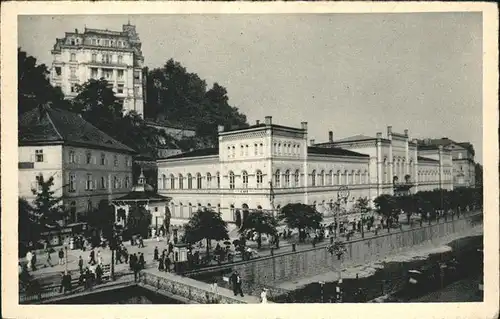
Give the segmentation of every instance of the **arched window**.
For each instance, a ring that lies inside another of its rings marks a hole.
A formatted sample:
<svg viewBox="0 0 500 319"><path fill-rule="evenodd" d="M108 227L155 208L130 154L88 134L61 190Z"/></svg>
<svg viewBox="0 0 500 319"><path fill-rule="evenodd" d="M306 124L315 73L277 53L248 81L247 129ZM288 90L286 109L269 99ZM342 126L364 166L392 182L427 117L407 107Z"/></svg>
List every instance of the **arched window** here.
<svg viewBox="0 0 500 319"><path fill-rule="evenodd" d="M125 188L126 188L128 189L130 184L130 180L129 176L126 176L125 181Z"/></svg>
<svg viewBox="0 0 500 319"><path fill-rule="evenodd" d="M349 183L349 175L347 170L345 170L344 173L344 185L348 185Z"/></svg>
<svg viewBox="0 0 500 319"><path fill-rule="evenodd" d="M300 174L299 170L296 170L294 176L294 187L299 187L300 185Z"/></svg>
<svg viewBox="0 0 500 319"><path fill-rule="evenodd" d="M77 222L76 209L76 202L74 201L72 201L70 205L70 218L71 222Z"/></svg>
<svg viewBox="0 0 500 319"><path fill-rule="evenodd" d="M232 217L234 222L235 218L235 207L232 203L230 206L230 214Z"/></svg>
<svg viewBox="0 0 500 319"><path fill-rule="evenodd" d="M325 184L325 172L323 169L320 174L320 186L324 186Z"/></svg>
<svg viewBox="0 0 500 319"><path fill-rule="evenodd" d="M258 170L257 170L256 174L256 178L257 188L261 188L262 186L263 180L263 176L262 171Z"/></svg>
<svg viewBox="0 0 500 319"><path fill-rule="evenodd" d="M197 189L201 189L202 187L202 177L200 173L197 173L196 177L197 185Z"/></svg>
<svg viewBox="0 0 500 319"><path fill-rule="evenodd" d="M285 175L285 187L289 187L291 186L290 183L290 170L286 170Z"/></svg>
<svg viewBox="0 0 500 319"><path fill-rule="evenodd" d="M328 174L327 183L329 185L333 185L333 178L334 178L333 174L333 170L330 170Z"/></svg>
<svg viewBox="0 0 500 319"><path fill-rule="evenodd" d="M341 185L341 172L339 169L336 174L336 183L337 185Z"/></svg>
<svg viewBox="0 0 500 319"><path fill-rule="evenodd" d="M275 185L273 185L277 188L281 187L280 182L280 170L278 170L280 169L276 170L274 178Z"/></svg>
<svg viewBox="0 0 500 319"><path fill-rule="evenodd" d="M263 143L260 143L259 147L260 149L260 154L263 155L264 154Z"/></svg>
<svg viewBox="0 0 500 319"><path fill-rule="evenodd" d="M184 218L183 209L184 211L183 206L182 202L179 202L179 216L180 218Z"/></svg>
<svg viewBox="0 0 500 319"><path fill-rule="evenodd" d="M243 171L242 174L243 188L248 188L248 173L245 171Z"/></svg>
<svg viewBox="0 0 500 319"><path fill-rule="evenodd" d="M316 186L316 170L313 170L311 174L311 184L312 186Z"/></svg>
<svg viewBox="0 0 500 319"><path fill-rule="evenodd" d="M207 173L206 177L207 179L207 188L211 189L209 188L211 188L211 183L212 177L210 173Z"/></svg>
<svg viewBox="0 0 500 319"><path fill-rule="evenodd" d="M175 178L173 174L170 174L170 187L171 189L175 189Z"/></svg>
<svg viewBox="0 0 500 319"><path fill-rule="evenodd" d="M220 189L220 184L221 186L220 179L220 173L218 172L217 171L216 176L217 188Z"/></svg>
<svg viewBox="0 0 500 319"><path fill-rule="evenodd" d="M234 189L235 187L235 176L233 172L231 170L229 173L229 187L230 189Z"/></svg>
<svg viewBox="0 0 500 319"><path fill-rule="evenodd" d="M193 207L191 203L189 203L188 206L188 218L192 218L191 217L193 214Z"/></svg>
<svg viewBox="0 0 500 319"><path fill-rule="evenodd" d="M353 169L351 172L351 179L350 177L351 184L355 184L355 179L356 173Z"/></svg>
<svg viewBox="0 0 500 319"><path fill-rule="evenodd" d="M167 182L166 175L163 174L162 177L162 189L166 189L167 187Z"/></svg>
<svg viewBox="0 0 500 319"><path fill-rule="evenodd" d="M370 180L369 182L369 177L368 172L366 169L364 172L364 179L363 179L365 184L369 184Z"/></svg>
<svg viewBox="0 0 500 319"><path fill-rule="evenodd" d="M118 182L118 177L116 176L114 176L113 181L113 186L115 189L119 188L118 185L119 187Z"/></svg>
<svg viewBox="0 0 500 319"><path fill-rule="evenodd" d="M179 174L179 189L183 189L183 175L181 174Z"/></svg>
<svg viewBox="0 0 500 319"><path fill-rule="evenodd" d="M189 172L187 177L188 181L188 189L192 189L192 176Z"/></svg>

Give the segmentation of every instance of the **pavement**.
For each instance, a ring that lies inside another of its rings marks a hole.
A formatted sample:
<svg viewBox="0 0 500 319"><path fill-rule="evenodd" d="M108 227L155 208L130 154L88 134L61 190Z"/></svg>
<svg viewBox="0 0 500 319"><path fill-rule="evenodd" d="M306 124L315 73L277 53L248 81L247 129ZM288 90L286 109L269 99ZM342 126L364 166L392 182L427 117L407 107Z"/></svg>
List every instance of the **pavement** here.
<svg viewBox="0 0 500 319"><path fill-rule="evenodd" d="M58 249L61 247L54 247L55 251L52 255L52 263L47 262L47 253L41 252L37 253L37 270L29 272L31 275L38 279L41 285L60 283L62 274L66 270L66 265L58 265ZM160 252L168 247L168 240L164 238L159 241L155 239L148 239L144 240L145 247L131 246L129 242L124 242L124 244L130 254L137 253L143 253L146 261L146 268L156 268L158 263L153 260L154 250L157 246ZM296 230L292 233L292 238L284 240L280 238L280 248L274 251L275 255L292 251L292 243L297 243L296 250L298 251L312 248L311 239L307 239L305 243L298 243L298 234ZM80 255L83 258L85 267L89 259L90 250L83 251L79 249L71 250L68 249L67 263L67 268L74 278L78 273L78 259ZM97 252L100 251L104 264L111 264L111 251L107 248L95 249L97 259ZM270 244L263 244L261 249L258 249L258 256L270 256ZM129 265L124 264L115 265L115 273L125 273L129 272ZM414 226L403 224L402 231L419 227L419 223L414 221ZM374 231L365 231L365 238L369 238L375 236ZM327 246L330 240L325 240L315 246L317 247ZM256 250L257 244L251 241L247 241L247 245ZM354 240L361 239L361 233L357 233L349 240ZM232 232L230 242L238 237L237 232ZM402 215L399 220L406 222L406 216ZM382 234L388 230L380 230L377 234ZM25 263L26 258L20 258L19 261ZM392 229L391 232L399 231L399 229ZM215 248L215 241L211 246ZM469 212L467 216L475 213ZM205 252L205 247L200 249ZM424 227L428 224L424 222ZM437 223L434 220L433 224Z"/></svg>

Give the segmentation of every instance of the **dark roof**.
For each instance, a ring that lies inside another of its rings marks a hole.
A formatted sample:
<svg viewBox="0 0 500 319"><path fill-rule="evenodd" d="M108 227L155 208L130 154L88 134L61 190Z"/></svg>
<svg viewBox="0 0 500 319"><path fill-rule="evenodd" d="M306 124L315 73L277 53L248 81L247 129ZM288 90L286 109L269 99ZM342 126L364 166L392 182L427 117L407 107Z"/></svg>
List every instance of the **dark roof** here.
<svg viewBox="0 0 500 319"><path fill-rule="evenodd" d="M276 124L267 125L264 123L259 123L261 124L257 124L246 127L233 128L226 130L223 131L223 133L244 130L259 128L271 127L271 129L275 128L278 129L297 130L301 130L301 129L294 127L285 126Z"/></svg>
<svg viewBox="0 0 500 319"><path fill-rule="evenodd" d="M328 155L347 156L365 157L369 157L369 155L351 151L340 148L331 147L327 148L319 147L308 147L308 154Z"/></svg>
<svg viewBox="0 0 500 319"><path fill-rule="evenodd" d="M336 140L334 142L338 143L345 142L358 141L369 140L373 140L377 138L369 136L368 136L361 134L357 135L356 135Z"/></svg>
<svg viewBox="0 0 500 319"><path fill-rule="evenodd" d="M123 152L136 153L134 150L111 137L94 126L75 113L64 110L48 107L43 107L44 116L40 116L40 109L36 108L21 115L18 121L18 141L19 145L33 145L58 142L73 144L102 149L110 149Z"/></svg>
<svg viewBox="0 0 500 319"><path fill-rule="evenodd" d="M418 161L423 161L436 162L440 162L437 160L425 157L419 156L417 158Z"/></svg>
<svg viewBox="0 0 500 319"><path fill-rule="evenodd" d="M132 191L127 194L121 197L117 198L113 200L114 202L119 201L125 201L144 200L163 201L167 201L171 199L170 197L166 197L158 194L156 192L148 191Z"/></svg>
<svg viewBox="0 0 500 319"><path fill-rule="evenodd" d="M218 155L219 153L219 149L217 148L206 148L202 149L199 149L183 153L170 156L160 159L169 159L186 158L208 156Z"/></svg>
<svg viewBox="0 0 500 319"><path fill-rule="evenodd" d="M439 145L423 145L419 144L418 147L419 150L435 150L439 148Z"/></svg>

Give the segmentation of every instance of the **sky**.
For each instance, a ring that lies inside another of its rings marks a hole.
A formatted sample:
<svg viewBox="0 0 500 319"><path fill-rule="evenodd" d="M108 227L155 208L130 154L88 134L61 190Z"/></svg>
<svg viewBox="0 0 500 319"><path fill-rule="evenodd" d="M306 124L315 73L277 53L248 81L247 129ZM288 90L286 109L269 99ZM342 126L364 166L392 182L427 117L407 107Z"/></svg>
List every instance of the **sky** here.
<svg viewBox="0 0 500 319"><path fill-rule="evenodd" d="M230 103L246 115L250 125L270 114L273 118L273 123L298 127L303 120L309 122L308 137L318 142L328 141L328 131L333 131L334 139L360 134L374 136L381 131L385 137L388 124L396 133L408 129L411 138L432 138L447 137L458 142L470 141L476 150L476 161L482 162L482 13L463 13L286 14L222 15L147 15L19 16L18 41L21 48L49 66L53 63L50 52L57 37L64 37L64 32L83 31L84 27L118 30L129 21L136 25L141 41L146 66L154 68L163 66L168 59L172 58L207 81L209 87L214 81L227 88Z"/></svg>

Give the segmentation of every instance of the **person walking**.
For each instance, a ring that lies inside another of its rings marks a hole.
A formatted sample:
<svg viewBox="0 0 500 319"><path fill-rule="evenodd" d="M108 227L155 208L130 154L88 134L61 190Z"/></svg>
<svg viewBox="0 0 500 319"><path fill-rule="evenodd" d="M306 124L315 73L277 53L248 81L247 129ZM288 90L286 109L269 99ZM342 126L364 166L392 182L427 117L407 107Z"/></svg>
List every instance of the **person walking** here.
<svg viewBox="0 0 500 319"><path fill-rule="evenodd" d="M155 246L154 253L154 261L157 261L159 257L159 251L157 246Z"/></svg>
<svg viewBox="0 0 500 319"><path fill-rule="evenodd" d="M260 298L261 296L261 302L262 304L266 304L267 302L267 295L268 289L266 288L265 287L261 293Z"/></svg>
<svg viewBox="0 0 500 319"><path fill-rule="evenodd" d="M234 296L236 296L239 294L242 296L240 297L244 297L244 295L241 288L242 282L240 274L239 275L238 271L236 271L231 275L230 279L230 283L232 283Z"/></svg>
<svg viewBox="0 0 500 319"><path fill-rule="evenodd" d="M83 273L83 263L84 265L81 255L79 257L78 264L80 273Z"/></svg>
<svg viewBox="0 0 500 319"><path fill-rule="evenodd" d="M171 262L171 261L168 255L166 255L165 258L165 270L166 272L170 272Z"/></svg>
<svg viewBox="0 0 500 319"><path fill-rule="evenodd" d="M52 262L51 253L51 249L49 246L46 250L47 254L47 262L50 268L51 266L52 268L52 265L51 260Z"/></svg>
<svg viewBox="0 0 500 319"><path fill-rule="evenodd" d="M62 248L61 247L58 253L59 263L59 265L63 265L64 263L64 252Z"/></svg>
<svg viewBox="0 0 500 319"><path fill-rule="evenodd" d="M32 265L33 253L30 251L32 250L29 250L26 255L27 267L29 269L33 268L32 267Z"/></svg>
<svg viewBox="0 0 500 319"><path fill-rule="evenodd" d="M95 251L92 249L90 252L90 258L89 262L92 266L93 265L96 263L95 258Z"/></svg>
<svg viewBox="0 0 500 319"><path fill-rule="evenodd" d="M140 269L144 269L145 267L145 261L144 254L142 253L140 253L139 258L139 267Z"/></svg>
<svg viewBox="0 0 500 319"><path fill-rule="evenodd" d="M164 271L164 259L162 258L159 259L158 270L160 271Z"/></svg>

